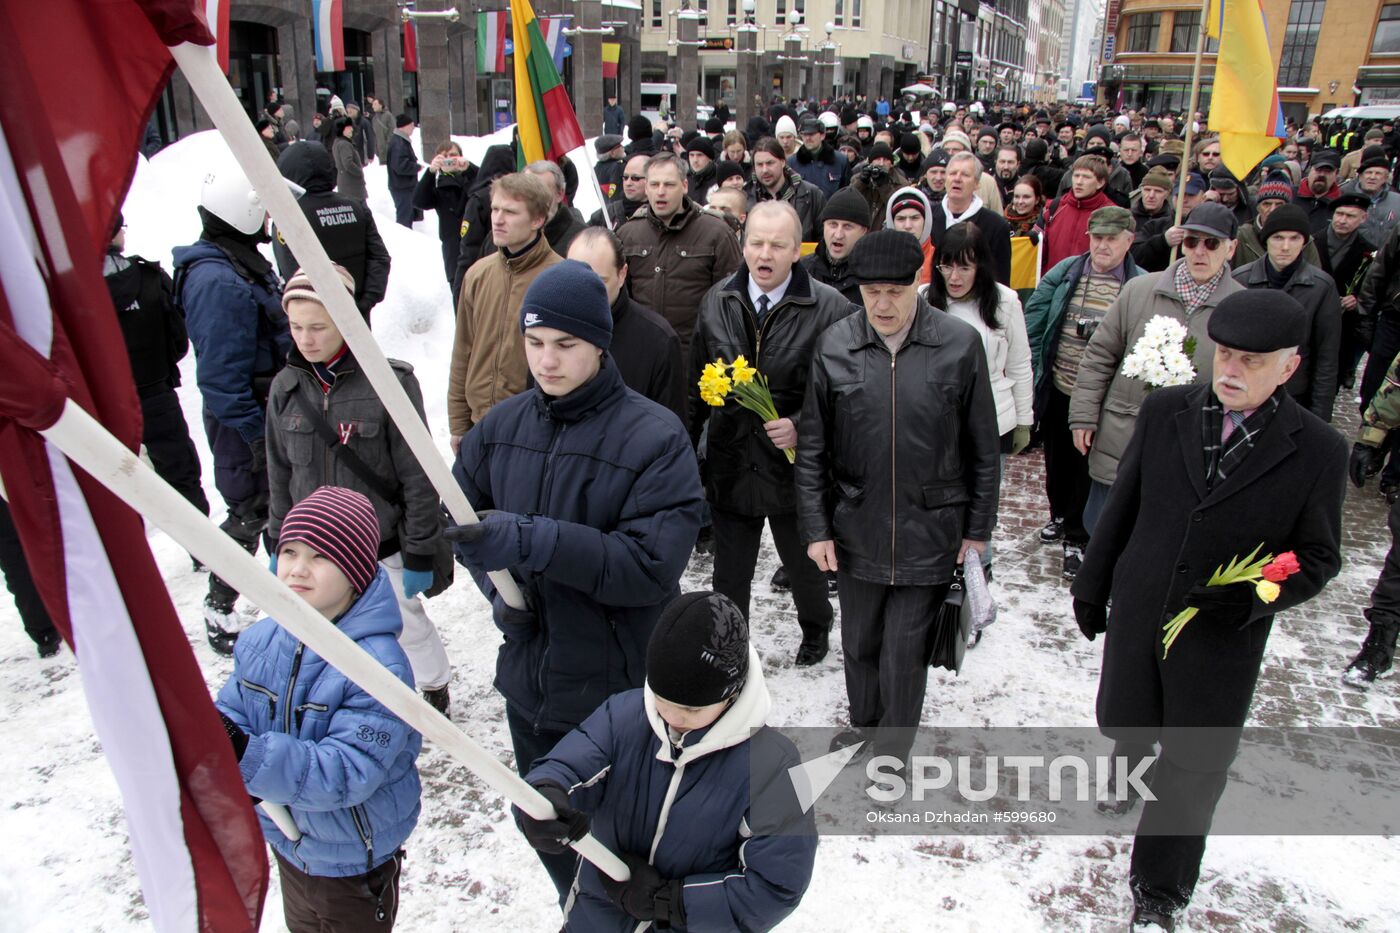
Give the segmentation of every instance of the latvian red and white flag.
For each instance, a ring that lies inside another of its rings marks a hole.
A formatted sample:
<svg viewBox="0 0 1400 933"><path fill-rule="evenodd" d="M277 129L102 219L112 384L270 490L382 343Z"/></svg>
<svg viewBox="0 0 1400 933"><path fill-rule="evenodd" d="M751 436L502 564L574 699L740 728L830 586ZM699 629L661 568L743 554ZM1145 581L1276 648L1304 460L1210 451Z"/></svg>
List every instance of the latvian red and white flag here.
<svg viewBox="0 0 1400 933"><path fill-rule="evenodd" d="M141 414L117 319L101 275L101 260L119 204L133 173L138 141L173 65L166 44L212 44L201 0L46 0L0 7L0 173L0 344L0 470L35 582L58 629L73 647L96 732L123 797L134 863L154 928L162 933L251 933L258 929L267 886L266 849L228 742L147 543L141 518L36 433L55 423L68 399L82 407L134 451L141 440Z"/></svg>
<svg viewBox="0 0 1400 933"><path fill-rule="evenodd" d="M229 0L202 0L205 20L216 41L214 49L220 69L225 73L229 71L230 27Z"/></svg>

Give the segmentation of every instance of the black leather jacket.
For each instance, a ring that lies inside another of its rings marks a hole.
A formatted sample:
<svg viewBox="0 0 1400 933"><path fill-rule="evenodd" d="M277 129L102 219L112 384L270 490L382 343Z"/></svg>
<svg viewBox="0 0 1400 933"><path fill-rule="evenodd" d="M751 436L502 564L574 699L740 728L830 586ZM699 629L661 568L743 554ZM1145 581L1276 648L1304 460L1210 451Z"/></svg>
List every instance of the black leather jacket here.
<svg viewBox="0 0 1400 933"><path fill-rule="evenodd" d="M795 469L799 529L804 543L834 539L840 568L861 580L895 585L938 585L951 581L962 539L990 541L996 519L999 485L999 444L996 413L981 339L975 329L918 299L915 322L903 346L893 356L864 314L850 316L824 333L816 346L800 428Z"/></svg>
<svg viewBox="0 0 1400 933"><path fill-rule="evenodd" d="M709 428L703 477L709 502L719 509L749 516L792 514L796 508L792 466L768 438L761 419L732 400L717 409L701 401L697 381L704 364L721 357L728 363L741 354L768 380L776 411L799 426L813 348L824 329L857 310L838 291L814 281L800 263L794 264L788 289L759 327L748 293L749 281L747 266L712 288L703 299L692 342L689 381L690 436L696 442L707 421Z"/></svg>

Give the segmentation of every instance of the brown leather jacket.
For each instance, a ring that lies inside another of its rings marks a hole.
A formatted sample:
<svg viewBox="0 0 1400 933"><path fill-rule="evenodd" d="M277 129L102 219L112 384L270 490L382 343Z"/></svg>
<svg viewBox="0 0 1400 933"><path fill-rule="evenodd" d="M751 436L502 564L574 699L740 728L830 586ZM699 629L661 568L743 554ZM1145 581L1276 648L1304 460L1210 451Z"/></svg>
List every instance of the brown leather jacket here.
<svg viewBox="0 0 1400 933"><path fill-rule="evenodd" d="M541 271L562 261L542 234L524 253L508 260L502 250L478 261L467 272L460 292L448 390L449 433L455 437L464 435L495 404L526 389L527 366L519 327L519 311L527 288Z"/></svg>

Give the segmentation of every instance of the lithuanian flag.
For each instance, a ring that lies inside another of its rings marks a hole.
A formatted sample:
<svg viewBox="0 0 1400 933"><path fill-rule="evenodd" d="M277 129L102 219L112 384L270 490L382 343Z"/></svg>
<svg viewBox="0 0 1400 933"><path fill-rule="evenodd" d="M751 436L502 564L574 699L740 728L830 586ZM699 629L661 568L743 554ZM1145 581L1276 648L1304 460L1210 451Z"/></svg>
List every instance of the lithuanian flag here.
<svg viewBox="0 0 1400 933"><path fill-rule="evenodd" d="M585 143L575 114L529 0L512 0L511 5L518 146L517 153L519 167L538 160L554 160Z"/></svg>

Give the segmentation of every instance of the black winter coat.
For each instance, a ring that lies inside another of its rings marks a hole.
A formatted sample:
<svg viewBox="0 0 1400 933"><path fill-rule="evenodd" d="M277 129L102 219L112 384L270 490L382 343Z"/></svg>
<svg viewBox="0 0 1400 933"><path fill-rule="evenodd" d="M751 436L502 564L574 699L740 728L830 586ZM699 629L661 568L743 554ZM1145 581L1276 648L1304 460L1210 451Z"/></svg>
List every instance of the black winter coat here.
<svg viewBox="0 0 1400 933"><path fill-rule="evenodd" d="M747 266L712 288L703 299L691 347L689 380L690 435L697 444L704 425L709 424L704 475L708 501L718 509L747 516L792 514L797 507L791 467L784 453L771 443L758 416L732 401L717 409L700 399L698 380L704 364L722 357L727 363L742 355L767 378L777 413L800 426L813 348L826 328L857 310L837 290L813 281L801 264L794 264L788 288L779 302L770 309L761 329L748 294L749 278Z"/></svg>
<svg viewBox="0 0 1400 933"><path fill-rule="evenodd" d="M990 541L997 515L1000 448L995 407L981 338L975 329L918 299L912 331L894 356L863 313L853 314L827 330L817 342L800 429L795 470L799 528L804 544L834 539L841 570L862 580L893 585L935 586L951 581L962 539Z"/></svg>
<svg viewBox="0 0 1400 933"><path fill-rule="evenodd" d="M1011 259L1011 228L1003 216L984 206L967 221L977 227L990 251L996 279L1000 284L1010 287ZM941 249L948 222L947 212L941 207L935 207L932 212L930 237L934 245L935 256Z"/></svg>
<svg viewBox="0 0 1400 933"><path fill-rule="evenodd" d="M1314 241L1317 247L1321 269L1332 278L1340 296L1345 295L1362 264L1367 253L1375 253L1378 247L1359 229L1335 266L1332 261L1325 233L1321 235ZM1357 283L1354 294L1359 294L1361 290L1361 283Z"/></svg>
<svg viewBox="0 0 1400 933"><path fill-rule="evenodd" d="M437 172L425 171L419 180L413 196L413 207L422 210L434 210L437 214L440 242L459 246L462 233L461 227L468 196L478 172L477 166L471 166L464 172Z"/></svg>
<svg viewBox="0 0 1400 933"><path fill-rule="evenodd" d="M305 189L298 203L330 259L346 268L356 283L355 304L367 320L370 312L386 295L391 260L369 209L363 202L345 198L335 192L336 172L333 158L328 150L310 143L301 142L289 146L278 161L278 168L284 177ZM274 228L273 250L279 273L285 281L302 266Z"/></svg>
<svg viewBox="0 0 1400 933"><path fill-rule="evenodd" d="M827 253L823 239L818 245L813 253L802 259L802 264L812 278L839 291L848 301L857 306L863 306L863 298L848 261L833 262Z"/></svg>
<svg viewBox="0 0 1400 933"><path fill-rule="evenodd" d="M786 181L775 196L753 176L746 189L750 207L767 200L787 201L796 211L802 223L804 242L812 242L821 240L821 225L820 216L825 204L825 198L818 187L802 179L789 165L784 168Z"/></svg>
<svg viewBox="0 0 1400 933"><path fill-rule="evenodd" d="M1309 340L1299 351L1303 357L1300 366L1284 387L1296 401L1324 421L1330 422L1338 383L1339 353L1342 331L1342 309L1334 282L1326 273L1300 259L1291 277L1281 290L1298 301L1307 313ZM1270 289L1265 266L1269 261L1266 255L1233 271L1233 278L1248 289Z"/></svg>
<svg viewBox="0 0 1400 933"><path fill-rule="evenodd" d="M1131 253L1138 266L1148 272L1163 271L1170 263L1171 248L1165 238L1165 232L1173 225L1174 215L1169 199L1156 214L1149 214L1143 207L1140 198L1134 200L1131 209L1136 225Z"/></svg>
<svg viewBox="0 0 1400 933"><path fill-rule="evenodd" d="M172 280L159 264L137 256L126 257L114 251L109 254L104 275L124 338L138 395L143 398L171 390L181 384L178 363L188 352L189 341L183 315L174 304Z"/></svg>
<svg viewBox="0 0 1400 933"><path fill-rule="evenodd" d="M542 573L512 568L535 614L537 627L510 626L498 655L495 686L536 728L564 732L582 723L608 696L643 685L647 643L663 608L679 594L679 582L699 533L703 500L695 458L683 428L672 413L626 388L612 359L605 357L602 370L593 380L563 398L552 398L536 388L498 403L465 436L452 472L475 510L496 509L551 518L559 529L553 557ZM489 597L495 591L480 568L470 568Z"/></svg>
<svg viewBox="0 0 1400 933"><path fill-rule="evenodd" d="M687 416L685 380L686 374L679 337L669 323L650 307L632 300L624 287L612 305L613 329L610 353L628 387L674 412L684 424Z"/></svg>
<svg viewBox="0 0 1400 933"><path fill-rule="evenodd" d="M1207 493L1202 438L1203 405L1208 386L1160 388L1147 397L1072 590L1074 597L1102 607L1112 599L1097 701L1098 723L1106 735L1142 738L1133 729L1171 727L1238 727L1245 722L1274 615L1315 597L1341 566L1340 533L1348 451L1344 438L1283 394L1277 413L1237 470ZM1281 596L1271 605L1255 599L1251 622L1241 629L1223 626L1203 611L1186 626L1163 661L1162 628L1183 606L1187 592L1234 556L1244 557L1262 543L1261 555L1294 551L1302 569L1281 585ZM1218 762L1202 762L1202 770L1218 770Z"/></svg>

